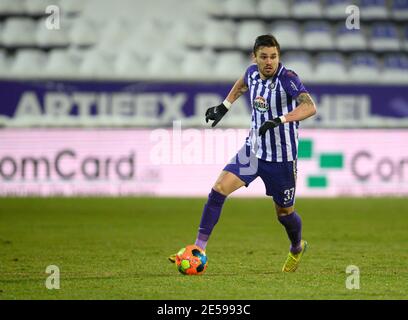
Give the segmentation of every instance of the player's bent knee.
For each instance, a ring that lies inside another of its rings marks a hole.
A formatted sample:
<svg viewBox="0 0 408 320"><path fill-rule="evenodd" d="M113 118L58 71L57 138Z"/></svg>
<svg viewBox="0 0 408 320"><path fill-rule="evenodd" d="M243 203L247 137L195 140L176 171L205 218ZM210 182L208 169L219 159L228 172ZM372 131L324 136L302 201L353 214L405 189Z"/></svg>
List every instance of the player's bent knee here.
<svg viewBox="0 0 408 320"><path fill-rule="evenodd" d="M222 195L228 196L229 194L229 192L228 192L226 187L221 183L215 183L213 187L213 189L219 193L224 194Z"/></svg>
<svg viewBox="0 0 408 320"><path fill-rule="evenodd" d="M294 212L294 206L288 207L281 207L277 205L275 205L276 212L278 216L283 216L288 215Z"/></svg>

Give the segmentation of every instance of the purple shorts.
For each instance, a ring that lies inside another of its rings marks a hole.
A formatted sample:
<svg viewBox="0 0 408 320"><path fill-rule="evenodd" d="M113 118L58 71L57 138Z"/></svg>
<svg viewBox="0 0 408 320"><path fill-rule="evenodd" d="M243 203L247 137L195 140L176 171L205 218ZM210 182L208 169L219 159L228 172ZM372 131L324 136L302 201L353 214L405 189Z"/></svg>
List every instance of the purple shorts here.
<svg viewBox="0 0 408 320"><path fill-rule="evenodd" d="M297 168L296 161L280 162L271 162L258 159L250 150L250 146L244 145L225 167L224 170L233 173L244 182L246 187L259 176L264 182L266 190L266 195L272 196L275 203L281 207L289 207L293 206L295 201L296 179Z"/></svg>

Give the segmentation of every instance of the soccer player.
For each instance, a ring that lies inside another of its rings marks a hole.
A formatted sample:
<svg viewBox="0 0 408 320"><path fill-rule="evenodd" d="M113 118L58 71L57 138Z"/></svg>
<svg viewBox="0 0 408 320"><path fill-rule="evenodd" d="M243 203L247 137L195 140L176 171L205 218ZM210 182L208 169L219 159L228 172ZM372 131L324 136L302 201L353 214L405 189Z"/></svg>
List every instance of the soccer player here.
<svg viewBox="0 0 408 320"><path fill-rule="evenodd" d="M286 231L291 244L287 258L282 268L282 272L293 272L297 269L303 254L306 250L307 242L302 239L302 220L294 208L296 185L298 134L299 122L315 114L316 110L315 104L304 86L295 72L287 69L280 62L280 45L273 35L261 35L255 39L252 57L254 63L248 67L244 75L236 81L226 98L220 105L209 108L205 113L206 121L212 120L212 128L223 118L236 100L248 90L252 107L252 123L250 132L243 147L231 161L225 167L213 186L203 210L202 216L195 244L204 250L215 225L219 219L224 202L227 196L243 186L247 186L259 176L263 181L266 189L266 195L273 197L278 220L282 224ZM168 257L171 262L175 262L175 255Z"/></svg>

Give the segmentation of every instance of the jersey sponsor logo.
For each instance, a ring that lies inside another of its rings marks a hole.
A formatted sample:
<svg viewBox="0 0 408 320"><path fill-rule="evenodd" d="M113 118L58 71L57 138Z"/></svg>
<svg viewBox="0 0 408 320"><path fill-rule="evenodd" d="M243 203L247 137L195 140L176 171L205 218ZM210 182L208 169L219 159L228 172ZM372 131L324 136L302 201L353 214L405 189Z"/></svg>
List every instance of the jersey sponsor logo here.
<svg viewBox="0 0 408 320"><path fill-rule="evenodd" d="M255 100L254 101L254 108L260 112L263 113L267 112L269 109L269 105L265 99L265 98L261 96L257 96Z"/></svg>
<svg viewBox="0 0 408 320"><path fill-rule="evenodd" d="M296 85L293 81L290 81L291 87L294 89L292 90L298 91L298 89Z"/></svg>

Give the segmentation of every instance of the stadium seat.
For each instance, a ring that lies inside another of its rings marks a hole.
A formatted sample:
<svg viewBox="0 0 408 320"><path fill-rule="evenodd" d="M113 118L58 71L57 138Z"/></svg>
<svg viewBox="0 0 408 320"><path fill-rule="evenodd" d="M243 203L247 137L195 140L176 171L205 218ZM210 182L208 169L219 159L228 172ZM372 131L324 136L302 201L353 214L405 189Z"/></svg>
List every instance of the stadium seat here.
<svg viewBox="0 0 408 320"><path fill-rule="evenodd" d="M123 19L113 19L102 29L100 35L99 39L100 39L96 45L96 49L104 53L109 55L113 55L117 53L118 48L122 46L124 42L130 31L129 26ZM128 32L124 32L124 30L128 30Z"/></svg>
<svg viewBox="0 0 408 320"><path fill-rule="evenodd" d="M197 51L187 51L184 56L181 66L181 75L187 77L193 77L197 78L197 76L209 78L213 75L214 58L215 58L213 53L209 51Z"/></svg>
<svg viewBox="0 0 408 320"><path fill-rule="evenodd" d="M1 0L0 3L0 13L5 15L8 14L20 14L25 12L25 0Z"/></svg>
<svg viewBox="0 0 408 320"><path fill-rule="evenodd" d="M224 4L223 5L225 14L232 17L241 16L252 16L250 17L256 16L257 12L256 11L256 2L253 0L244 0L246 1L238 0L225 0Z"/></svg>
<svg viewBox="0 0 408 320"><path fill-rule="evenodd" d="M44 71L47 76L64 78L65 77L74 77L78 72L78 65L70 54L68 50L64 49L55 49L50 51L44 70Z"/></svg>
<svg viewBox="0 0 408 320"><path fill-rule="evenodd" d="M384 66L383 71L381 77L384 83L393 83L408 84L408 56L405 54L389 54L384 56Z"/></svg>
<svg viewBox="0 0 408 320"><path fill-rule="evenodd" d="M316 58L316 65L315 72L314 76L316 81L325 82L347 82L347 73L343 56L339 53L320 53Z"/></svg>
<svg viewBox="0 0 408 320"><path fill-rule="evenodd" d="M134 24L129 27L129 31L119 47L119 50L129 50L135 53L140 59L147 59L152 53L152 49L156 47L160 43L161 51L174 60L181 60L184 52L185 45L178 43L171 35L172 26L170 26L168 31L153 20L140 24Z"/></svg>
<svg viewBox="0 0 408 320"><path fill-rule="evenodd" d="M224 48L235 47L236 45L235 32L236 34L236 26L233 22L227 21L218 21L210 20L206 27L204 31L204 42L206 46L210 47L219 47Z"/></svg>
<svg viewBox="0 0 408 320"><path fill-rule="evenodd" d="M402 46L407 52L408 50L408 25L406 25L403 29L403 37Z"/></svg>
<svg viewBox="0 0 408 320"><path fill-rule="evenodd" d="M97 43L99 38L98 27L95 22L93 22L87 19L79 18L75 19L75 23L73 23L68 33L69 40L71 45L82 46L86 46L93 45Z"/></svg>
<svg viewBox="0 0 408 320"><path fill-rule="evenodd" d="M47 59L46 54L38 50L32 49L21 49L17 51L17 52L10 68L10 74L13 76L24 77L26 76L39 77L44 75L44 67Z"/></svg>
<svg viewBox="0 0 408 320"><path fill-rule="evenodd" d="M256 38L258 36L266 33L265 25L261 22L257 21L251 21L247 22L242 22L238 25L237 36L237 44L239 48L244 49L251 49L253 46L254 41Z"/></svg>
<svg viewBox="0 0 408 320"><path fill-rule="evenodd" d="M206 15L223 15L225 12L224 5L223 7L223 2L219 0L207 0L205 1L198 1L197 5L199 6L201 12L202 12Z"/></svg>
<svg viewBox="0 0 408 320"><path fill-rule="evenodd" d="M8 75L9 71L9 60L6 55L6 53L4 50L0 50L0 77L5 77Z"/></svg>
<svg viewBox="0 0 408 320"><path fill-rule="evenodd" d="M391 14L394 19L399 20L408 20L408 0L393 0L391 11Z"/></svg>
<svg viewBox="0 0 408 320"><path fill-rule="evenodd" d="M305 18L310 18L314 17L317 18L322 16L322 8L320 0L294 0L292 6L292 14L294 17Z"/></svg>
<svg viewBox="0 0 408 320"><path fill-rule="evenodd" d="M146 76L147 70L146 61L142 60L136 55L131 52L124 50L126 51L121 51L114 61L114 71L117 76L121 78L142 78Z"/></svg>
<svg viewBox="0 0 408 320"><path fill-rule="evenodd" d="M283 55L281 60L286 67L296 72L299 76L301 80L307 82L314 81L314 73L313 62L311 57L308 53L302 52L290 52Z"/></svg>
<svg viewBox="0 0 408 320"><path fill-rule="evenodd" d="M37 24L35 32L36 44L41 47L46 46L44 47L61 46L67 46L70 42L66 30L68 29L64 26L60 26L60 29L51 29L51 30L46 27L46 19L40 19Z"/></svg>
<svg viewBox="0 0 408 320"><path fill-rule="evenodd" d="M325 16L329 18L345 18L347 17L346 10L347 7L354 4L352 0L326 0L326 5L324 11L324 16Z"/></svg>
<svg viewBox="0 0 408 320"><path fill-rule="evenodd" d="M83 9L86 2L87 1L81 0L58 0L60 1L59 4L60 5L63 12L67 14L76 13L80 13Z"/></svg>
<svg viewBox="0 0 408 320"><path fill-rule="evenodd" d="M287 0L260 0L258 4L257 11L259 16L264 17L289 17L290 15L290 8Z"/></svg>
<svg viewBox="0 0 408 320"><path fill-rule="evenodd" d="M387 19L389 15L387 4L385 0L360 0L359 4L361 17L363 19L369 20L370 19Z"/></svg>
<svg viewBox="0 0 408 320"><path fill-rule="evenodd" d="M297 49L302 47L301 38L301 33L299 32L300 28L299 24L293 21L288 20L284 20L284 21L273 23L271 27L272 34L274 35L280 44L281 48L285 50L290 49Z"/></svg>
<svg viewBox="0 0 408 320"><path fill-rule="evenodd" d="M89 79L110 78L113 76L113 60L104 53L95 49L91 49L86 51L85 51L83 55L83 59L79 67L79 73L81 77Z"/></svg>
<svg viewBox="0 0 408 320"><path fill-rule="evenodd" d="M344 23L340 23L337 28L337 35L336 44L338 49L343 50L362 50L367 49L367 42L366 37L364 33L363 28L359 29L348 29Z"/></svg>
<svg viewBox="0 0 408 320"><path fill-rule="evenodd" d="M59 8L59 1L57 0L38 0L32 1L28 0L30 1L25 1L25 12L29 14L35 15L44 14L46 13L46 8L49 6L58 6Z"/></svg>
<svg viewBox="0 0 408 320"><path fill-rule="evenodd" d="M223 52L218 54L214 70L214 74L220 79L231 80L236 80L243 75L247 67L250 63L250 58L245 59L243 55L239 52Z"/></svg>
<svg viewBox="0 0 408 320"><path fill-rule="evenodd" d="M332 49L334 46L332 33L330 24L322 21L323 22L309 22L305 23L304 27L303 44L305 48L310 49Z"/></svg>
<svg viewBox="0 0 408 320"><path fill-rule="evenodd" d="M153 54L149 63L148 68L148 72L151 76L160 78L165 79L178 79L180 72L180 66L175 60L175 59L164 52L158 52Z"/></svg>
<svg viewBox="0 0 408 320"><path fill-rule="evenodd" d="M351 60L350 64L349 75L350 79L354 82L371 83L380 83L380 75L379 68L380 70L379 62L375 55L371 53L356 53L351 56Z"/></svg>
<svg viewBox="0 0 408 320"><path fill-rule="evenodd" d="M208 21L205 19L194 19L187 18L185 19L177 20L173 25L170 31L171 33L171 37L177 41L181 45L193 46L200 47L204 45L204 35L202 31L205 27Z"/></svg>
<svg viewBox="0 0 408 320"><path fill-rule="evenodd" d="M34 46L36 42L34 33L36 28L36 22L29 18L8 18L5 22L3 27L2 38L2 43L7 46Z"/></svg>
<svg viewBox="0 0 408 320"><path fill-rule="evenodd" d="M393 50L398 51L400 48L399 36L397 27L393 24L389 23L376 23L372 25L371 34L371 48L376 51L382 51Z"/></svg>

